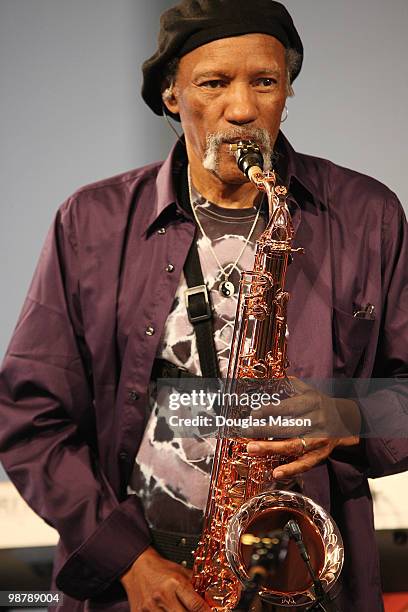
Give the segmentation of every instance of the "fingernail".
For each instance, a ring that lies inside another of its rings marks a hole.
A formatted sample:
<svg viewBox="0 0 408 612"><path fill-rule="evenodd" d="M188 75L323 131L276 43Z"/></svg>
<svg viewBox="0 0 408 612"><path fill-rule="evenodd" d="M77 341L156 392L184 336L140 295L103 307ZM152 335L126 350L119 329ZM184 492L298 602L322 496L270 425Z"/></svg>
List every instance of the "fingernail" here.
<svg viewBox="0 0 408 612"><path fill-rule="evenodd" d="M249 443L247 446L247 452L250 453L258 453L261 451L261 447L258 444L254 443Z"/></svg>
<svg viewBox="0 0 408 612"><path fill-rule="evenodd" d="M273 477L278 480L284 477L284 472L278 469L273 472Z"/></svg>

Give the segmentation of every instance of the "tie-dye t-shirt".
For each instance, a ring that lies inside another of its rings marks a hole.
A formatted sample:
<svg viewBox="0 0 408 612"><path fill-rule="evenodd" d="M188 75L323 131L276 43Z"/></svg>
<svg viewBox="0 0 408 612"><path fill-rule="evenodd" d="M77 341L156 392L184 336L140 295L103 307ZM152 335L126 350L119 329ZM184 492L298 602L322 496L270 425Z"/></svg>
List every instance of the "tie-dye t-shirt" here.
<svg viewBox="0 0 408 612"><path fill-rule="evenodd" d="M161 422L158 428L159 397L153 390L150 395L150 415L136 460L128 491L137 494L141 499L147 522L151 528L193 534L200 534L207 497L215 440L207 438L175 438L173 432ZM214 334L221 375L226 376L237 301L240 271L253 269L255 242L265 227L265 217L262 212L259 216L251 238L237 264L234 264L253 226L257 212L256 208L236 209L221 208L193 192L193 205L206 235L209 239L219 261L235 287L235 296L224 297L219 290L219 285L225 278L205 238L200 232L197 244L203 275L211 295L214 319ZM184 293L187 287L183 273L159 346L158 356L197 375L201 374L195 334L186 312Z"/></svg>

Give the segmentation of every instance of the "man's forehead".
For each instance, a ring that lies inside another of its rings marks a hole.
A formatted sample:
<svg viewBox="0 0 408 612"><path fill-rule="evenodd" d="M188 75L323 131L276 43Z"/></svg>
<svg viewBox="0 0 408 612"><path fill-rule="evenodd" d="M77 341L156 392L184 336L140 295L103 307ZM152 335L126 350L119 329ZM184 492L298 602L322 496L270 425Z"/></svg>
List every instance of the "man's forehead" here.
<svg viewBox="0 0 408 612"><path fill-rule="evenodd" d="M235 72L241 68L252 71L261 72L268 72L272 70L279 72L285 60L285 49L281 42L272 36L264 34L249 34L240 36L224 38L213 41L195 49L180 59L180 66L189 69L195 74L205 75L206 72L210 73L215 70L221 72L230 70Z"/></svg>

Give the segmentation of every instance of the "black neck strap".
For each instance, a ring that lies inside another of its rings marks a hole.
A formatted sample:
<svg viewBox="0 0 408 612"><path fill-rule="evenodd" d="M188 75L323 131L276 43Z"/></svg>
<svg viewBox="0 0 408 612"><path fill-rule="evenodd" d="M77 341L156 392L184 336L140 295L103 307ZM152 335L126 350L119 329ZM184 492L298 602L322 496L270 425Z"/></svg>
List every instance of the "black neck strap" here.
<svg viewBox="0 0 408 612"><path fill-rule="evenodd" d="M204 280L197 247L198 228L196 227L195 236L184 266L184 272L188 288L185 295L188 317L194 328L202 375L205 378L220 378L219 367L214 338L213 317L210 299L210 294ZM192 213L188 183L187 164L184 165L180 174L177 188L179 203L185 211L192 215Z"/></svg>

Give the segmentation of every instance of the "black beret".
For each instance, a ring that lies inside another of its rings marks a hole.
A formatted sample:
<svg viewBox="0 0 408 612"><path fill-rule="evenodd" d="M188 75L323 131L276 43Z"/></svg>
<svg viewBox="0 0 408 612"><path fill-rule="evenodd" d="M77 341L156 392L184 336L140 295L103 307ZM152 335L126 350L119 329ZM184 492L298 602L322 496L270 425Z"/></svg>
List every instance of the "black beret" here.
<svg viewBox="0 0 408 612"><path fill-rule="evenodd" d="M281 3L273 0L184 0L161 15L157 52L142 65L143 75L142 96L149 107L158 115L163 115L161 91L163 70L169 61L175 58L180 58L196 48L218 39L252 33L261 33L268 34L276 38L287 48L295 49L300 55L300 61L292 78L292 82L300 72L303 56L303 45L289 13Z"/></svg>

